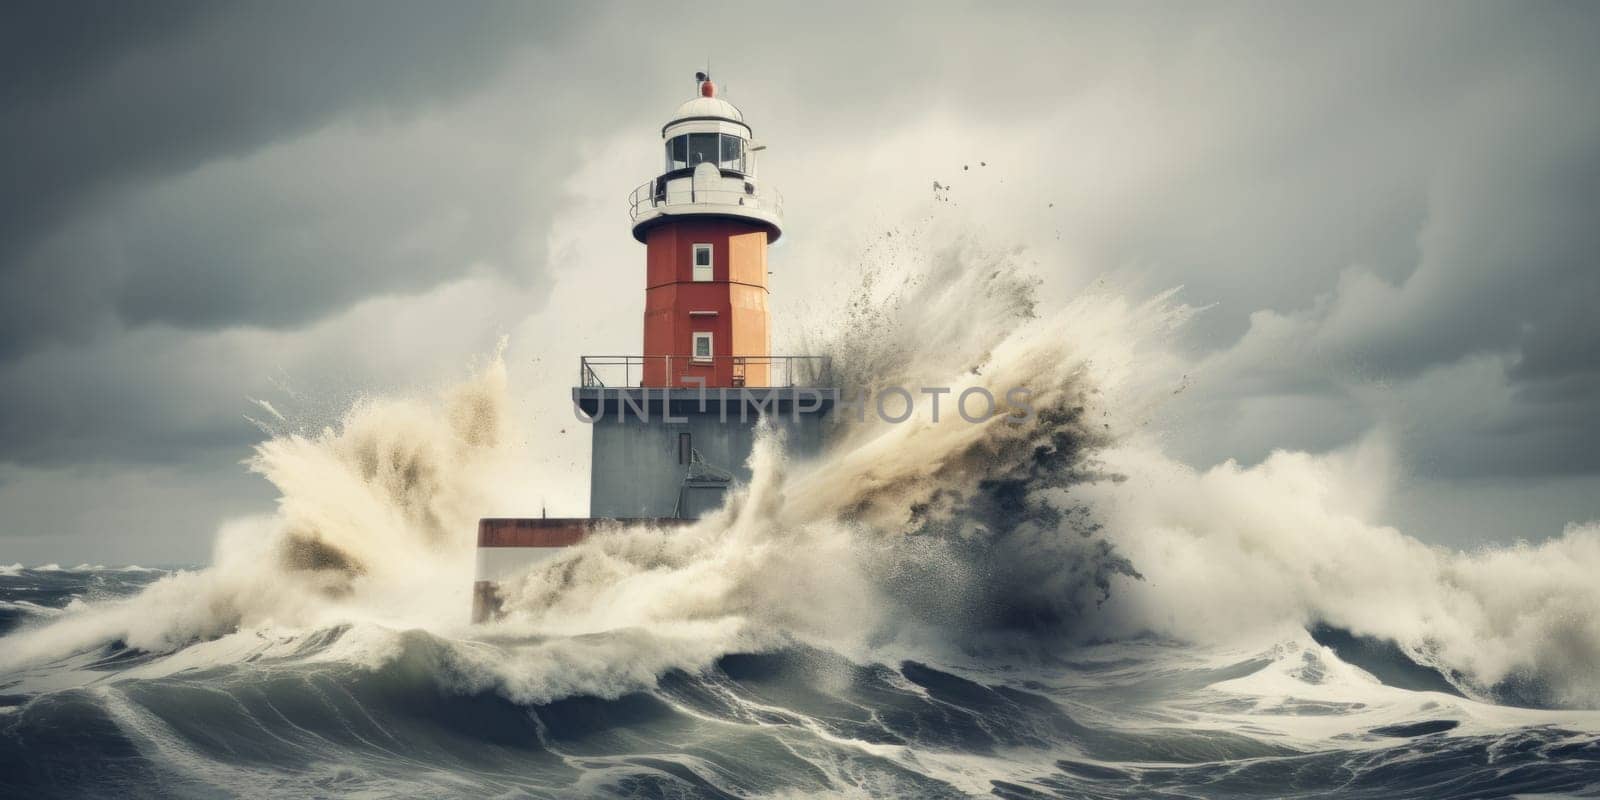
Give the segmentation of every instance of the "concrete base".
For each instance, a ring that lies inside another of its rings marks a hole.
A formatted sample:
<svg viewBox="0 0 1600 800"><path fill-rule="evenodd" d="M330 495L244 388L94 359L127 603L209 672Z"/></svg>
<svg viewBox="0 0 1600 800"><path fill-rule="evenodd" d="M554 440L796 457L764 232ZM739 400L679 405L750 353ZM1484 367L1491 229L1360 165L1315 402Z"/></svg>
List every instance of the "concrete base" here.
<svg viewBox="0 0 1600 800"><path fill-rule="evenodd" d="M798 388L714 389L578 387L573 389L573 403L589 417L592 443L590 513L597 518L699 517L723 504L725 491L752 478L747 461L752 450L758 425L764 419L784 435L789 455L804 458L821 450L823 423L834 402L834 390ZM723 486L717 486L695 474L694 456L710 471L727 477Z"/></svg>
<svg viewBox="0 0 1600 800"><path fill-rule="evenodd" d="M761 419L783 432L790 455L805 457L820 451L823 423L836 398L834 390L798 388L706 389L624 387L574 387L573 404L592 420L591 517L551 519L480 519L472 620L480 623L500 616L504 601L500 587L608 525L641 523L659 526L685 525L721 506L728 490L752 477L747 463Z"/></svg>

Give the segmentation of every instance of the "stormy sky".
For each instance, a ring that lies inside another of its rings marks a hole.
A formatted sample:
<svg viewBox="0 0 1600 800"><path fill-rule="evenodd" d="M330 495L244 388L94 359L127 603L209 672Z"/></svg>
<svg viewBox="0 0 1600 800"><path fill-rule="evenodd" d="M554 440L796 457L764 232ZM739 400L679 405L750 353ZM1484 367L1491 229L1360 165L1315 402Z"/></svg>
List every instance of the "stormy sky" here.
<svg viewBox="0 0 1600 800"><path fill-rule="evenodd" d="M1057 294L1105 281L1140 297L1181 285L1181 301L1205 308L1174 344L1192 364L1190 384L1160 419L1170 452L1200 468L1231 458L1254 464L1276 447L1325 452L1377 434L1394 444L1401 472L1386 520L1429 542L1461 547L1557 535L1565 523L1600 517L1600 38L1600 7L1579 3L1288 4L806 4L84 3L7 3L0 20L0 408L0 562L204 562L219 521L272 508L271 488L244 470L265 400L306 430L329 424L360 394L426 391L458 378L505 335L520 409L532 419L529 448L550 479L531 494L553 514L583 514L584 440L554 421L581 353L637 351L643 250L627 234L625 196L659 168L659 127L706 63L767 145L763 176L785 192L789 236L772 254L776 314L847 279L873 237L927 214L932 180L952 182L962 225L1037 262Z"/></svg>

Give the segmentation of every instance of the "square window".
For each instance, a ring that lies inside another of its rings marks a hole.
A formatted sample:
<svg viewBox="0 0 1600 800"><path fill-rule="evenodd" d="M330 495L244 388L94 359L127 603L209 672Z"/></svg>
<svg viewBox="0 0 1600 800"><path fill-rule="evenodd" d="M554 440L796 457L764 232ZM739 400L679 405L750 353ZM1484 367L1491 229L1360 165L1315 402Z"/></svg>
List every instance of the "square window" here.
<svg viewBox="0 0 1600 800"><path fill-rule="evenodd" d="M705 282L713 280L713 252L711 244L693 244L693 265L694 271L693 280L699 282Z"/></svg>
<svg viewBox="0 0 1600 800"><path fill-rule="evenodd" d="M693 335L693 359L696 361L711 361L713 353L712 338L712 333L708 332L695 332Z"/></svg>

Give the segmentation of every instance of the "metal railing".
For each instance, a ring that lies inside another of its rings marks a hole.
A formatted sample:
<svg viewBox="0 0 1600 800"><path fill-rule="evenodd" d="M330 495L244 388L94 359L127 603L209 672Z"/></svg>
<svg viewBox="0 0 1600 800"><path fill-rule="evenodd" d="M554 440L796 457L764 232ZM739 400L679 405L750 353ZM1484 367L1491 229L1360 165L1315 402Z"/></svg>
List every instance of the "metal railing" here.
<svg viewBox="0 0 1600 800"><path fill-rule="evenodd" d="M753 211L760 211L782 218L782 196L776 189L749 184L742 188L696 188L690 179L664 181L652 180L638 187L629 195L630 220L636 222L640 216L655 210L701 204L742 206Z"/></svg>
<svg viewBox="0 0 1600 800"><path fill-rule="evenodd" d="M647 366L660 368L658 376L674 387L680 384L680 376L686 374L690 377L705 375L707 388L730 387L761 388L796 387L823 387L831 385L831 358L824 356L715 356L699 359L688 355L635 356L581 356L580 361L580 386L586 388L642 386ZM717 375L724 364L729 368L725 373L727 381L719 382ZM767 380L759 379L764 370Z"/></svg>

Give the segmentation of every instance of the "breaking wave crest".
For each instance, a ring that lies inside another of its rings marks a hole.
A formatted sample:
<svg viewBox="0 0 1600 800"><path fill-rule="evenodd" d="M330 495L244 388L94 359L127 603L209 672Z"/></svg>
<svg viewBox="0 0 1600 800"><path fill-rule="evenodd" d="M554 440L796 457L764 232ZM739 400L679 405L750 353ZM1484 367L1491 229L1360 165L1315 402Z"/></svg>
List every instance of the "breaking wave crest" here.
<svg viewBox="0 0 1600 800"><path fill-rule="evenodd" d="M467 380L434 400L366 398L356 403L337 424L314 432L285 432L259 445L247 467L273 483L281 493L275 516L231 521L220 530L210 567L163 576L134 597L87 605L50 625L9 635L0 656L0 669L13 669L115 642L142 651L162 653L243 630L270 628L304 629L362 620L403 627L441 625L456 619L471 577L472 531L481 508L490 507L516 470L508 442L516 440L507 410L505 366L497 355Z"/></svg>

